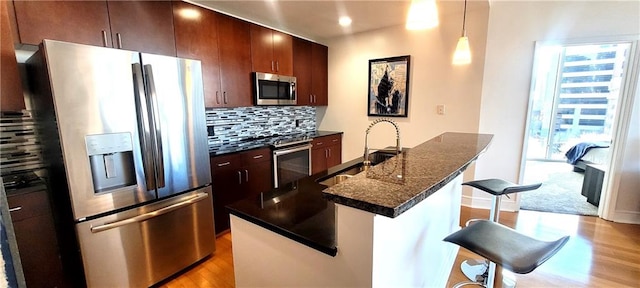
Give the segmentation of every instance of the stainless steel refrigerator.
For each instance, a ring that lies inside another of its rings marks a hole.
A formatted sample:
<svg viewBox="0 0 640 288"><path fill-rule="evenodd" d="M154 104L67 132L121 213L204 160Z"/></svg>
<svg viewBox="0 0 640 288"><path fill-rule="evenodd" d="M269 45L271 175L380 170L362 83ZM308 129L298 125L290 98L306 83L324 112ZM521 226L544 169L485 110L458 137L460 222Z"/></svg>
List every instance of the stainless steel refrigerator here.
<svg viewBox="0 0 640 288"><path fill-rule="evenodd" d="M215 248L210 170L200 61L55 41L45 40L38 51L26 62L35 116L40 126L45 157L50 169L49 176L58 225L72 227L81 260L87 287L142 287L152 285L211 254ZM61 254L70 259L73 248L69 248ZM60 234L65 234L65 228L60 228Z"/></svg>

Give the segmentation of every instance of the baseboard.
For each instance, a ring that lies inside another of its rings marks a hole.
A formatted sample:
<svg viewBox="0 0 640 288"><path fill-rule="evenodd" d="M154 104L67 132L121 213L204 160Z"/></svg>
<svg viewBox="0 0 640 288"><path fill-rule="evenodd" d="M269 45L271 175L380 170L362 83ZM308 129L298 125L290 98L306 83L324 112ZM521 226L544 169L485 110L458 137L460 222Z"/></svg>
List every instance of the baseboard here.
<svg viewBox="0 0 640 288"><path fill-rule="evenodd" d="M615 211L613 217L610 219L606 219L608 220L619 223L632 224L640 224L640 212L636 211Z"/></svg>

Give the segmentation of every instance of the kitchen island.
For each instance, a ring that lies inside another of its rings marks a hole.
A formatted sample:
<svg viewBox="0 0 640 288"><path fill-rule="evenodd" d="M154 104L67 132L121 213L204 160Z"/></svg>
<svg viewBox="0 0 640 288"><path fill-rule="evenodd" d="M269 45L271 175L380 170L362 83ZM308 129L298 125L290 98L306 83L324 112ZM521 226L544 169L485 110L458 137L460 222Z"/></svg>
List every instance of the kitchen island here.
<svg viewBox="0 0 640 288"><path fill-rule="evenodd" d="M237 287L281 287L285 286L310 287L344 286L357 287L399 287L403 286L422 287L444 287L457 253L458 246L441 241L445 236L459 229L462 173L488 146L492 138L491 134L445 133L374 165L338 184L330 183L339 175L358 166L362 158L355 159L274 190L263 193L258 197L244 200L230 205L235 279Z"/></svg>

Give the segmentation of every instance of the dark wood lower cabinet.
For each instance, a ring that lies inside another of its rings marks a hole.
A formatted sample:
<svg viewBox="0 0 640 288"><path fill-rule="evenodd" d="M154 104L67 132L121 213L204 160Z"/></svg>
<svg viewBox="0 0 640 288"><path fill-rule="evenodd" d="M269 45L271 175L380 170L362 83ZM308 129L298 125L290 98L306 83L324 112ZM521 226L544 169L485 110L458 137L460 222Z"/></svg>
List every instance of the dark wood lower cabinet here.
<svg viewBox="0 0 640 288"><path fill-rule="evenodd" d="M225 206L243 199L269 190L273 187L272 174L271 150L268 148L262 148L236 153L211 157L210 161L212 177L214 214L215 230L218 235L230 229L229 217L229 213Z"/></svg>
<svg viewBox="0 0 640 288"><path fill-rule="evenodd" d="M21 262L27 287L65 287L70 286L65 283L62 265L59 252L54 223L46 190L39 190L31 192L11 194L6 195L10 210Z"/></svg>
<svg viewBox="0 0 640 288"><path fill-rule="evenodd" d="M313 147L312 150L312 174L314 174L325 170L331 167L341 164L341 133L336 135L332 135L321 137L315 138L312 142Z"/></svg>

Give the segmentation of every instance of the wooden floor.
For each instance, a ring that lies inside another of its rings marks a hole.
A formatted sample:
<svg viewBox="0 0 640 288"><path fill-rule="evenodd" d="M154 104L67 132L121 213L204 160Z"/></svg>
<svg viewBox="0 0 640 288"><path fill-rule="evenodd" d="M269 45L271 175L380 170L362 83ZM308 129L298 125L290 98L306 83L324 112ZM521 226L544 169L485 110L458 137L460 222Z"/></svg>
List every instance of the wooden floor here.
<svg viewBox="0 0 640 288"><path fill-rule="evenodd" d="M517 213L502 212L500 217L501 223L510 226L523 233L544 240L551 240L570 234L570 240L561 251L533 272L525 275L517 275L518 287L640 287L640 225L619 224L603 220L596 217L547 213L523 210ZM216 254L158 285L163 288L186 287L234 287L233 262L231 247L231 233L216 238ZM448 287L467 278L460 272L459 265L465 259L479 258L461 248L449 279ZM461 223L472 218L488 218L488 210L473 209L462 207Z"/></svg>

